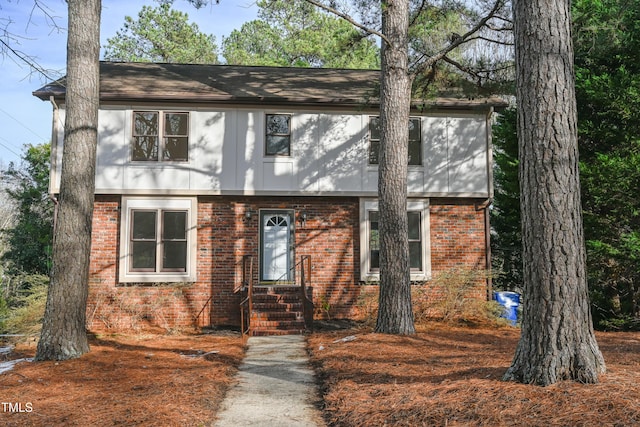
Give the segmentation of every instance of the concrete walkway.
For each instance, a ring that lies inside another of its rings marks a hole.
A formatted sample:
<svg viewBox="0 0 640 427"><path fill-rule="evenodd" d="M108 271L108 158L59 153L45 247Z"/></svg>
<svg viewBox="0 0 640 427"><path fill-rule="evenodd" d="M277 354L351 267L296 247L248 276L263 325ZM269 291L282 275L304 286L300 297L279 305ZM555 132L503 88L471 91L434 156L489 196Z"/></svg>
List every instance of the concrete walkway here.
<svg viewBox="0 0 640 427"><path fill-rule="evenodd" d="M237 376L237 384L230 390L222 404L215 426L220 427L266 426L325 426L320 411L313 405L319 400L313 372L309 366L304 339L302 335L286 335L287 336L251 337L247 340L248 349Z"/></svg>

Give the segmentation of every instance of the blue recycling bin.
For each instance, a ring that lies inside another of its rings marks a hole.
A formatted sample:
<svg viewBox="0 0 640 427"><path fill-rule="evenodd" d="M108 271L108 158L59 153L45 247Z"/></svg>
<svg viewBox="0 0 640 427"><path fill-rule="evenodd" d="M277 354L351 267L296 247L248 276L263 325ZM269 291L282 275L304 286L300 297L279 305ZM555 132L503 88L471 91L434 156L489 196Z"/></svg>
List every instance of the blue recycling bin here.
<svg viewBox="0 0 640 427"><path fill-rule="evenodd" d="M506 318L514 327L517 323L518 318L517 313L517 309L520 304L520 294L514 292L505 291L501 292L494 292L494 298L498 303L504 307L504 314L500 317Z"/></svg>

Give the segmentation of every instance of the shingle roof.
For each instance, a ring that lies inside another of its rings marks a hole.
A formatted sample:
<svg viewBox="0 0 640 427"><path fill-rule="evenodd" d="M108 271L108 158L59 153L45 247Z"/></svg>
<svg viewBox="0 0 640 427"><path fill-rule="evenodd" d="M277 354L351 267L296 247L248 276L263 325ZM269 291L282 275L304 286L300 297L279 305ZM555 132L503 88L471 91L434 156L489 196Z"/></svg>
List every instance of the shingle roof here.
<svg viewBox="0 0 640 427"><path fill-rule="evenodd" d="M356 70L313 68L294 68L247 66L145 63L100 62L100 97L102 101L209 102L288 104L309 105L313 104L348 105L377 104L380 72L376 70ZM33 92L34 96L47 101L50 97L63 98L65 94L65 79L61 78ZM497 99L470 100L458 99L438 99L434 103L440 106L453 106L464 107L501 104Z"/></svg>

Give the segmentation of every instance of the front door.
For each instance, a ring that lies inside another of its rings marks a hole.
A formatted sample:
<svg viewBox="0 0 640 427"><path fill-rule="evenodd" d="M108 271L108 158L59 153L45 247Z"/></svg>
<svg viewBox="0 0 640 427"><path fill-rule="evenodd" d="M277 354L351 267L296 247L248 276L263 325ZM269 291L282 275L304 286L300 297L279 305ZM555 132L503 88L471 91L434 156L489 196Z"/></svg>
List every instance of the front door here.
<svg viewBox="0 0 640 427"><path fill-rule="evenodd" d="M261 236L261 258L260 269L261 281L267 282L280 281L293 281L293 271L292 267L293 253L293 211L284 211L266 210L260 212Z"/></svg>

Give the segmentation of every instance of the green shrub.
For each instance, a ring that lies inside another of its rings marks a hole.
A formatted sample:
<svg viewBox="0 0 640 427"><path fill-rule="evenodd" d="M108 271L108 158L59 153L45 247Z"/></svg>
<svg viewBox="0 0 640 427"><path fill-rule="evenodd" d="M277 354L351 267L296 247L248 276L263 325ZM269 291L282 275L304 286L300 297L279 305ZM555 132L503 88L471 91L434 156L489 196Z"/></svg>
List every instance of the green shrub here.
<svg viewBox="0 0 640 427"><path fill-rule="evenodd" d="M21 283L17 290L7 301L6 318L0 325L1 329L1 333L34 336L39 334L44 314L49 280L47 276L37 275L23 275L17 278Z"/></svg>

